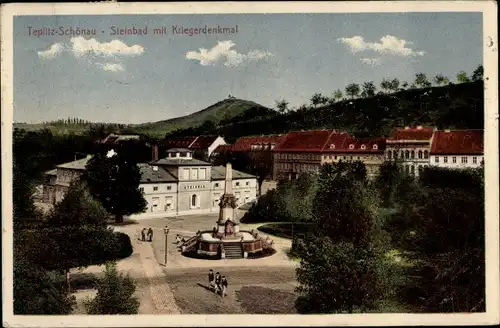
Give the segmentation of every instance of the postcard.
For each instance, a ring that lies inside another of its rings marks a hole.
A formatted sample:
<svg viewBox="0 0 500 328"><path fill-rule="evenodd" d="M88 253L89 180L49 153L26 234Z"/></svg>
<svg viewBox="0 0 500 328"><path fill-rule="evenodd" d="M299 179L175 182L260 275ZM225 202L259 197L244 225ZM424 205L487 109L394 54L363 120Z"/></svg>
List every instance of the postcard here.
<svg viewBox="0 0 500 328"><path fill-rule="evenodd" d="M488 1L460 2L393 1L387 2L272 2L12 4L2 6L2 127L3 323L9 327L261 326L374 325L463 325L499 323L498 50L496 3Z"/></svg>

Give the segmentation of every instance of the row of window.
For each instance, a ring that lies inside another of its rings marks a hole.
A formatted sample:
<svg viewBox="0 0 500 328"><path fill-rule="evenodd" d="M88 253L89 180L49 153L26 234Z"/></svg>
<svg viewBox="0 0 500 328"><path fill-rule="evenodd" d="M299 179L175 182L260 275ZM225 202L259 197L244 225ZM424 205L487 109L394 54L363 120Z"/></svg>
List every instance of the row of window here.
<svg viewBox="0 0 500 328"><path fill-rule="evenodd" d="M324 159L336 160L340 159L345 160L361 160L362 158L365 160L376 160L380 158L376 156L345 156L329 155L325 155Z"/></svg>
<svg viewBox="0 0 500 328"><path fill-rule="evenodd" d="M410 150L403 150L399 151L395 150L393 151L389 150L387 154L388 154L388 158L392 158L396 159L399 157L402 159L415 159L416 154L414 150L408 151ZM423 151L419 150L417 154L418 159L427 159L429 158L429 154L428 150Z"/></svg>
<svg viewBox="0 0 500 328"><path fill-rule="evenodd" d="M296 160L300 159L305 160L318 160L320 155L311 153L298 154L278 153L277 156L278 159L292 160Z"/></svg>
<svg viewBox="0 0 500 328"><path fill-rule="evenodd" d="M468 157L464 156L462 157L461 158L461 163L463 164L467 164L468 162ZM473 156L475 157L472 157L472 162L473 164L477 164L477 157ZM457 157L453 156L452 158L452 162L453 164L457 163ZM443 162L446 163L448 163L448 156L444 156L443 158ZM435 156L435 163L439 163L440 161L439 156Z"/></svg>
<svg viewBox="0 0 500 328"><path fill-rule="evenodd" d="M316 169L318 165L319 164L314 164L290 163L278 163L280 164L276 164L277 168L283 170L287 170L292 169L304 171L312 171Z"/></svg>
<svg viewBox="0 0 500 328"><path fill-rule="evenodd" d="M185 180L203 180L207 179L207 169L205 168L183 168L182 171L182 178Z"/></svg>
<svg viewBox="0 0 500 328"><path fill-rule="evenodd" d="M254 150L259 150L263 149L266 150L271 149L271 150L275 148L275 144L253 144L252 146L251 144L251 149Z"/></svg>
<svg viewBox="0 0 500 328"><path fill-rule="evenodd" d="M360 149L365 150L367 148L366 145L362 144L360 147ZM336 148L335 144L330 144L329 148L331 149L335 149ZM375 150L377 150L379 145L375 144L371 147ZM350 144L349 146L349 150L350 148L351 150L355 148L355 145L354 144Z"/></svg>
<svg viewBox="0 0 500 328"><path fill-rule="evenodd" d="M202 189L206 187L205 185L191 185L189 186L185 186L185 189ZM159 191L159 187L157 186L153 186L153 191ZM214 185L214 189L215 188L221 187L219 183L215 183ZM235 185L236 187L240 186L240 182L236 180ZM169 191L173 188L170 186L166 186L166 190ZM246 186L249 186L251 182L247 181L245 183ZM144 192L144 188L142 187L138 188L143 192Z"/></svg>

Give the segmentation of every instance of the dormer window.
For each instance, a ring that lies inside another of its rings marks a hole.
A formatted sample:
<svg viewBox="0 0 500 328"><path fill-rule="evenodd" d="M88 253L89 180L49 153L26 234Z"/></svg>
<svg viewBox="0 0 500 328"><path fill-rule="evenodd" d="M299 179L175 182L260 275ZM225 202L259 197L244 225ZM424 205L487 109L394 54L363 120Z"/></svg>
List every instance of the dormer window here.
<svg viewBox="0 0 500 328"><path fill-rule="evenodd" d="M361 149L364 149L362 150L366 149L366 146L365 145L361 145Z"/></svg>
<svg viewBox="0 0 500 328"><path fill-rule="evenodd" d="M354 149L354 144L350 144L349 147L349 149Z"/></svg>
<svg viewBox="0 0 500 328"><path fill-rule="evenodd" d="M374 144L373 147L373 149L377 150L378 149L378 145L376 144Z"/></svg>
<svg viewBox="0 0 500 328"><path fill-rule="evenodd" d="M330 144L330 149L335 149L335 144Z"/></svg>

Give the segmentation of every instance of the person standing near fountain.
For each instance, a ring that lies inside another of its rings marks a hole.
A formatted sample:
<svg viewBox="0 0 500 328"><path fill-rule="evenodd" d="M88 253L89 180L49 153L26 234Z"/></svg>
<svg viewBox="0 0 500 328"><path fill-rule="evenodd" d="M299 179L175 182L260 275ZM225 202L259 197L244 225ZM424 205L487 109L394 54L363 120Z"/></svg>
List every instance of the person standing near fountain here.
<svg viewBox="0 0 500 328"><path fill-rule="evenodd" d="M223 297L227 295L227 290L228 284L227 280L225 276L222 276L221 283L222 287L222 291L221 296Z"/></svg>
<svg viewBox="0 0 500 328"><path fill-rule="evenodd" d="M217 293L222 290L221 287L221 276L219 272L217 272L215 276L215 285L216 287L215 292Z"/></svg>
<svg viewBox="0 0 500 328"><path fill-rule="evenodd" d="M214 274L212 269L210 269L209 272L208 276L210 289L213 290L215 290L215 279Z"/></svg>

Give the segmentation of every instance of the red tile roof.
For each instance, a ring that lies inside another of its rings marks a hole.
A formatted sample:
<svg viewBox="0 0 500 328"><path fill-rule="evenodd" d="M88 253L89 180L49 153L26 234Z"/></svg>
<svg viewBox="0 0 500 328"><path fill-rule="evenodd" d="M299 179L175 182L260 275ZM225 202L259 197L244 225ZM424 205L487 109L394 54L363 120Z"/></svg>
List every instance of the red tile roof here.
<svg viewBox="0 0 500 328"><path fill-rule="evenodd" d="M204 135L197 137L195 141L189 146L190 149L197 150L204 150L208 149L218 137L217 135Z"/></svg>
<svg viewBox="0 0 500 328"><path fill-rule="evenodd" d="M344 146L346 139L351 138L353 138L345 132L336 133L338 132L332 132L330 136L324 145L324 146L321 151L325 151L327 152L340 150L344 148Z"/></svg>
<svg viewBox="0 0 500 328"><path fill-rule="evenodd" d="M449 155L458 154L484 154L484 130L446 130L444 131L436 131L434 134L431 150L431 154L451 154Z"/></svg>
<svg viewBox="0 0 500 328"><path fill-rule="evenodd" d="M407 127L403 128L394 128L387 139L387 141L395 141L406 140L404 141L413 140L430 140L432 136L434 129L426 127Z"/></svg>
<svg viewBox="0 0 500 328"><path fill-rule="evenodd" d="M282 152L320 152L323 148L333 132L334 131L328 130L311 130L307 131L297 131L289 132L283 139L275 148L275 151Z"/></svg>
<svg viewBox="0 0 500 328"><path fill-rule="evenodd" d="M330 153L383 153L385 149L385 138L364 138L356 139L355 137L344 134L344 139L340 142L332 142L334 141L331 137L330 139L323 149L323 152ZM340 137L338 137L336 141L341 141Z"/></svg>
<svg viewBox="0 0 500 328"><path fill-rule="evenodd" d="M160 141L160 145L168 149L173 148L189 148L192 143L198 138L190 135L189 137L185 137L171 138L163 140Z"/></svg>
<svg viewBox="0 0 500 328"><path fill-rule="evenodd" d="M252 145L258 145L267 144L276 145L285 138L285 135L265 135L261 136L256 136L242 137L237 140L232 147L232 151L248 151L252 150Z"/></svg>
<svg viewBox="0 0 500 328"><path fill-rule="evenodd" d="M223 144L225 145L220 145L216 147L216 149L212 152L215 153L222 153L233 150L232 149L233 145L227 144Z"/></svg>

